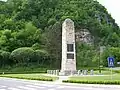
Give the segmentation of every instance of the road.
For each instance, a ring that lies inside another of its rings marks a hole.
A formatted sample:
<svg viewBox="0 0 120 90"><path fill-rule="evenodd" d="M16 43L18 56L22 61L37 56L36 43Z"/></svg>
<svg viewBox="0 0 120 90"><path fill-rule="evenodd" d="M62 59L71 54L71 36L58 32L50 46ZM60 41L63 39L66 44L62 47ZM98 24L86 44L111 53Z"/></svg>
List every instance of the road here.
<svg viewBox="0 0 120 90"><path fill-rule="evenodd" d="M4 78L0 78L0 90L120 90L120 88L114 87L103 87L99 86L98 88L98 86L96 87L88 85L89 86L83 85L73 85L63 84L53 83L51 82L47 83L36 81L23 80L17 79Z"/></svg>

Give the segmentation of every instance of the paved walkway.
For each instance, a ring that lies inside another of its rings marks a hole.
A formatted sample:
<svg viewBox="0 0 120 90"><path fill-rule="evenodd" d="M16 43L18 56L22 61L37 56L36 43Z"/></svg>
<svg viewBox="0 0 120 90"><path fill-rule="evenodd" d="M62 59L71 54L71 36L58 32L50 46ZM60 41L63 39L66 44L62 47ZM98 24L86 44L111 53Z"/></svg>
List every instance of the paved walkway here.
<svg viewBox="0 0 120 90"><path fill-rule="evenodd" d="M60 76L47 74L42 74L46 76L58 77L59 79L53 82L56 83L62 83L63 80L69 80L69 77L71 76Z"/></svg>

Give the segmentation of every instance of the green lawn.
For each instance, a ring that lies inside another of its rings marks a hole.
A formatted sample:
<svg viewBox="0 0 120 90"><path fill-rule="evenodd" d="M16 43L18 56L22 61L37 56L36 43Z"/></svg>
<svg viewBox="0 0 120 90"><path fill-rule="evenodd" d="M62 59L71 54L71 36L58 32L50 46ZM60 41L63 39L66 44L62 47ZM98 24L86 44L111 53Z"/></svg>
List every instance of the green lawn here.
<svg viewBox="0 0 120 90"><path fill-rule="evenodd" d="M111 75L107 75L103 76L82 76L70 77L70 80L85 81L107 81L111 80ZM112 81L119 80L120 80L120 74L115 74L117 75L112 75Z"/></svg>
<svg viewBox="0 0 120 90"><path fill-rule="evenodd" d="M0 73L5 72L5 74L26 74L30 73L28 74L33 73L46 73L47 69L48 68L43 68L39 66L36 66L36 67L33 65L34 66L24 67L25 66L21 67L23 66L17 67L13 67L7 68L9 67L4 68L0 68Z"/></svg>
<svg viewBox="0 0 120 90"><path fill-rule="evenodd" d="M109 70L102 70L101 73L103 75L110 75L111 73L111 71ZM99 74L99 70L95 71L94 70L94 74ZM116 72L112 71L112 74L118 74Z"/></svg>
<svg viewBox="0 0 120 90"><path fill-rule="evenodd" d="M45 76L41 74L3 74L5 75L0 75L0 77L4 77L15 78L27 79L38 80L42 80L47 81L48 78L48 80L52 79L53 81L57 79L58 79L58 77L46 76Z"/></svg>

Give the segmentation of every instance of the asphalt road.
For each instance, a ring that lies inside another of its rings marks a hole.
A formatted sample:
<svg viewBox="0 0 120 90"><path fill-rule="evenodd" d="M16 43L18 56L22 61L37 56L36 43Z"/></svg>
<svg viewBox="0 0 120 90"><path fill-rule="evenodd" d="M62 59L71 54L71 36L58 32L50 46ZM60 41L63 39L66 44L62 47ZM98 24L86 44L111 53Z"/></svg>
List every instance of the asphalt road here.
<svg viewBox="0 0 120 90"><path fill-rule="evenodd" d="M102 86L97 87L82 85L68 85L67 83L67 85L52 83L47 83L36 81L23 80L17 79L2 78L0 78L0 90L120 90L120 88L114 87L100 87Z"/></svg>

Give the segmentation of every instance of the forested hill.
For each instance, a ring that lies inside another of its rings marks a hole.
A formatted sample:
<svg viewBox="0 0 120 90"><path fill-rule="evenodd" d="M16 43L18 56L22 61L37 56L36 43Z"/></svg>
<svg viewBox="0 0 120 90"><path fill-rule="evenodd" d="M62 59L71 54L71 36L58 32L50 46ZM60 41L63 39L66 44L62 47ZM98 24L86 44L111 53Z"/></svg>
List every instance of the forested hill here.
<svg viewBox="0 0 120 90"><path fill-rule="evenodd" d="M60 64L61 56L61 25L63 21L67 18L71 18L75 23L75 26L76 30L85 29L89 30L90 34L95 37L95 42L96 46L99 44L107 46L108 45L119 47L120 39L120 30L118 26L115 22L115 21L107 11L105 7L100 4L96 1L92 0L7 0L9 1L5 2L0 1L0 49L1 49L0 53L4 52L5 54L5 51L9 57L10 54L10 61L11 59L14 63L18 63L19 61L16 60L21 60L20 62L24 62L28 63L29 61L30 60L34 62L36 62L39 58L35 60L32 59L28 59L28 61L26 61L19 59L18 58L16 53L21 51L21 47L27 47L26 52L30 46L29 50L30 49L35 50L38 50L35 52L40 53L44 53L45 56L47 52L48 57L49 55L51 56L46 58L49 59L51 58L55 60L54 62L56 66ZM46 60L46 64L47 63L51 62ZM40 57L37 53L38 56L35 57ZM19 48L20 50L17 49ZM16 55L14 56L15 53Z"/></svg>

